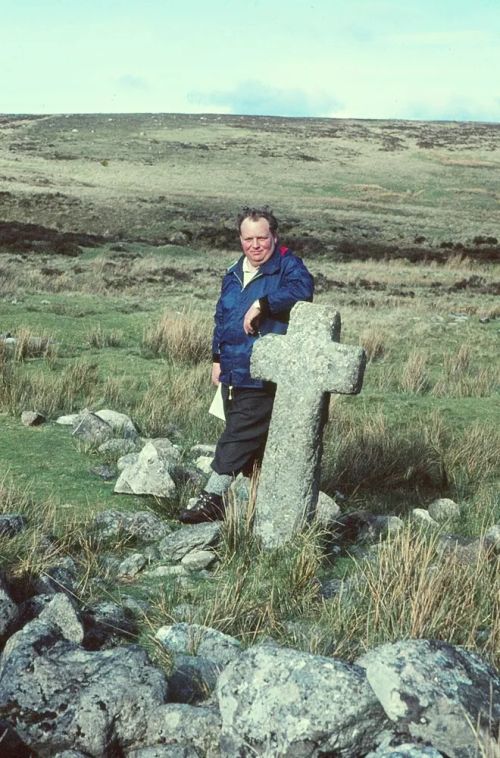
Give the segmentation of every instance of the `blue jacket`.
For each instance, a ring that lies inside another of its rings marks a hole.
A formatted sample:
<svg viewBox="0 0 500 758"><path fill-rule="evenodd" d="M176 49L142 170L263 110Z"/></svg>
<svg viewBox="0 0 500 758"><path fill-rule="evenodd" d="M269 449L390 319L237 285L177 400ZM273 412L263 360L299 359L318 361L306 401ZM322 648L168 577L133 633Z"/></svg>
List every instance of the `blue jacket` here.
<svg viewBox="0 0 500 758"><path fill-rule="evenodd" d="M216 308L212 350L214 362L220 361L221 367L220 382L237 387L263 387L263 382L250 376L250 357L255 340L269 333L284 334L287 330L290 310L300 300L312 301L313 292L313 279L301 259L286 248L277 245L271 257L261 265L257 274L244 288L243 283L243 255L236 263L229 267L223 279L221 293ZM245 314L256 300L260 301L261 317L257 335L245 335L243 324Z"/></svg>

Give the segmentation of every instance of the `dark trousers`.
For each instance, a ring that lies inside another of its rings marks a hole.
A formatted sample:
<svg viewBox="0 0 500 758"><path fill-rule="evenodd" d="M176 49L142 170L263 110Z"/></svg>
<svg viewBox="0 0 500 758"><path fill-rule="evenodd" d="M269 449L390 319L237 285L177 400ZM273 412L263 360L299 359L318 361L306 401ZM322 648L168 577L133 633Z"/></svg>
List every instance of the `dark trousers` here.
<svg viewBox="0 0 500 758"><path fill-rule="evenodd" d="M264 388L231 388L232 399L229 398L229 389L227 385L222 385L222 395L226 420L226 426L217 444L214 460L211 465L216 473L236 476L240 472L247 476L251 474L255 463L259 463L262 459L265 447L272 411L276 385L267 382Z"/></svg>

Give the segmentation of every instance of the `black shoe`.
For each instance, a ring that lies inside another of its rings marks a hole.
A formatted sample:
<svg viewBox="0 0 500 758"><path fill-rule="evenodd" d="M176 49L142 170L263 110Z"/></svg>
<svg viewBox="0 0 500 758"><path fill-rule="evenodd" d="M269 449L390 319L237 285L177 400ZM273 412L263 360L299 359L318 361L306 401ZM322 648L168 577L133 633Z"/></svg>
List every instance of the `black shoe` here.
<svg viewBox="0 0 500 758"><path fill-rule="evenodd" d="M214 493L210 493L202 491L199 496L197 501L192 508L185 509L179 516L179 520L183 523L188 524L192 524L215 521L224 519L225 513L225 508L222 496Z"/></svg>

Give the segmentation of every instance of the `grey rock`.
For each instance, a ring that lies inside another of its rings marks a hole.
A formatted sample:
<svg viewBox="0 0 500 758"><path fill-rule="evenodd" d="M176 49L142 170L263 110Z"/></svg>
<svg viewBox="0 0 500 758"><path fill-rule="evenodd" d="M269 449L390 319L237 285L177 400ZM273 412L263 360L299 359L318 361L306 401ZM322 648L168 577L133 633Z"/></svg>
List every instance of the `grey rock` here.
<svg viewBox="0 0 500 758"><path fill-rule="evenodd" d="M495 524L487 530L484 536L484 541L486 549L491 549L495 552L500 552L500 524Z"/></svg>
<svg viewBox="0 0 500 758"><path fill-rule="evenodd" d="M118 644L124 639L131 641L138 633L138 627L136 622L132 617L131 603L131 598L125 598L121 604L107 601L98 602L86 607L81 616L85 625L85 647L89 650L97 650L104 646L108 647ZM137 606L134 612L142 614L140 606L137 612Z"/></svg>
<svg viewBox="0 0 500 758"><path fill-rule="evenodd" d="M84 635L83 627L69 598L65 593L57 593L43 609L39 615L38 620L59 629L63 638L72 642L79 644L83 641Z"/></svg>
<svg viewBox="0 0 500 758"><path fill-rule="evenodd" d="M193 459L199 456L209 456L213 457L215 455L216 445L212 444L196 444L190 448L190 454Z"/></svg>
<svg viewBox="0 0 500 758"><path fill-rule="evenodd" d="M17 620L19 615L18 607L17 606L12 599L1 577L0 578L0 640L4 637L12 627Z"/></svg>
<svg viewBox="0 0 500 758"><path fill-rule="evenodd" d="M272 645L259 645L249 649L220 673L217 687L217 695L222 721L221 747L223 755L309 756L313 758L328 754L352 758L358 758L376 746L378 734L385 728L387 721L383 711L360 668L332 658L326 658Z"/></svg>
<svg viewBox="0 0 500 758"><path fill-rule="evenodd" d="M197 704L207 700L214 691L221 668L211 660L202 656L197 656L177 654L175 658L172 670L168 678L169 702Z"/></svg>
<svg viewBox="0 0 500 758"><path fill-rule="evenodd" d="M56 419L56 423L61 425L74 427L80 422L82 413L75 413L73 414L69 414L61 416Z"/></svg>
<svg viewBox="0 0 500 758"><path fill-rule="evenodd" d="M106 510L96 515L92 526L105 538L114 538L118 540L129 539L135 539L145 543L156 542L171 532L171 527L163 520L150 511L138 511L130 512L124 511Z"/></svg>
<svg viewBox="0 0 500 758"><path fill-rule="evenodd" d="M411 513L411 518L414 522L419 524L428 526L437 527L438 525L437 521L434 520L426 509L418 508L414 508Z"/></svg>
<svg viewBox="0 0 500 758"><path fill-rule="evenodd" d="M436 522L441 523L454 519L460 518L460 509L459 505L449 498L439 498L429 504L428 509L429 514Z"/></svg>
<svg viewBox="0 0 500 758"><path fill-rule="evenodd" d="M149 494L157 497L168 498L174 495L176 490L175 484L169 472L173 459L166 458L162 451L152 442L148 442L139 453L136 463L123 469L113 491L125 494Z"/></svg>
<svg viewBox="0 0 500 758"><path fill-rule="evenodd" d="M477 739L476 730L479 719L482 728L494 734L500 722L500 677L479 656L444 642L425 640L408 640L383 645L370 651L357 660L357 664L366 669L367 679L389 718L395 722L398 732L429 744L451 758L471 758L477 755Z"/></svg>
<svg viewBox="0 0 500 758"><path fill-rule="evenodd" d="M149 714L164 703L168 688L163 674L152 666L144 650L136 646L122 647L104 651L89 652L64 638L60 628L36 618L8 640L0 663L0 701L5 719L15 725L16 731L25 744L41 758L50 758L62 750L76 750L92 756L108 755L109 745L114 744L118 752L146 738L146 722Z"/></svg>
<svg viewBox="0 0 500 758"><path fill-rule="evenodd" d="M142 741L143 747L127 752L125 758L174 758L217 758L221 755L219 747L219 741L221 722L220 716L215 708L200 706L196 707L185 704L166 704L158 707L149 714L146 726L147 740ZM141 753L145 750L169 750L173 752Z"/></svg>
<svg viewBox="0 0 500 758"><path fill-rule="evenodd" d="M202 549L216 545L222 529L220 522L207 522L184 527L168 535L162 539L158 546L162 557L175 561L180 560L188 553L195 549Z"/></svg>
<svg viewBox="0 0 500 758"><path fill-rule="evenodd" d="M340 316L333 308L300 301L292 308L287 335L267 335L255 342L251 359L251 372L253 377L277 382L277 387L272 417L260 477L256 505L255 529L265 548L272 548L281 545L303 526L314 508L318 499L323 427L326 421L330 393L353 394L361 390L366 357L363 349L338 344L340 333ZM293 406L293 424L290 423L290 410ZM304 356L307 356L307 371L304 371Z"/></svg>
<svg viewBox="0 0 500 758"><path fill-rule="evenodd" d="M12 537L24 530L27 526L27 522L24 516L20 514L10 513L7 513L0 515L0 536Z"/></svg>
<svg viewBox="0 0 500 758"><path fill-rule="evenodd" d="M196 458L194 463L198 470L199 470L204 474L208 476L212 473L213 469L212 470L211 464L213 460L213 456L200 456Z"/></svg>
<svg viewBox="0 0 500 758"><path fill-rule="evenodd" d="M189 574L188 570L182 565L161 565L149 570L145 572L145 576L153 578L168 577L187 577Z"/></svg>
<svg viewBox="0 0 500 758"><path fill-rule="evenodd" d="M117 573L118 578L133 578L147 565L147 558L141 553L134 553L128 556L119 565Z"/></svg>
<svg viewBox="0 0 500 758"><path fill-rule="evenodd" d="M88 411L80 417L73 430L72 435L81 441L93 445L98 445L102 443L113 436L113 431L111 426L95 414Z"/></svg>
<svg viewBox="0 0 500 758"><path fill-rule="evenodd" d="M114 435L134 440L138 438L138 433L131 419L125 414L108 409L104 409L96 411L95 415L108 424L111 428Z"/></svg>
<svg viewBox="0 0 500 758"><path fill-rule="evenodd" d="M72 595L76 593L78 581L76 564L70 556L66 556L55 565L47 569L43 575L39 576L33 584L36 594L54 594L62 592L66 592Z"/></svg>
<svg viewBox="0 0 500 758"><path fill-rule="evenodd" d="M99 453L112 456L117 459L131 453L138 452L138 444L134 439L128 438L112 438L101 444L98 448Z"/></svg>
<svg viewBox="0 0 500 758"><path fill-rule="evenodd" d="M405 743L393 747L389 746L381 747L365 756L365 758L443 758L443 754L432 747L413 744Z"/></svg>
<svg viewBox="0 0 500 758"><path fill-rule="evenodd" d="M216 556L214 552L209 550L194 550L182 557L181 564L190 571L195 571L207 568L214 563Z"/></svg>
<svg viewBox="0 0 500 758"><path fill-rule="evenodd" d="M198 611L198 607L194 604L190 603L182 603L173 607L171 614L177 621L177 623L184 621L190 624L196 619Z"/></svg>
<svg viewBox="0 0 500 758"><path fill-rule="evenodd" d="M160 627L154 637L173 655L182 654L192 656L201 656L211 660L222 668L238 658L241 653L241 644L238 640L215 629L197 624L178 623L171 625Z"/></svg>
<svg viewBox="0 0 500 758"><path fill-rule="evenodd" d="M476 563L478 559L484 551L486 547L483 539L475 539L447 534L442 534L439 539L436 546L437 551L441 554L449 555L462 564L469 565Z"/></svg>
<svg viewBox="0 0 500 758"><path fill-rule="evenodd" d="M116 478L116 469L111 466L103 464L103 465L96 466L90 469L90 473L97 476L105 481L110 481Z"/></svg>
<svg viewBox="0 0 500 758"><path fill-rule="evenodd" d="M315 513L314 517L317 524L326 529L328 529L335 525L336 520L340 513L340 508L333 498L320 490L315 509Z"/></svg>
<svg viewBox="0 0 500 758"><path fill-rule="evenodd" d="M122 456L118 459L116 465L119 472L123 471L123 470L136 464L139 457L139 453L129 453Z"/></svg>
<svg viewBox="0 0 500 758"><path fill-rule="evenodd" d="M44 415L36 411L23 411L21 415L21 421L23 425L28 426L38 426L45 423L46 419Z"/></svg>

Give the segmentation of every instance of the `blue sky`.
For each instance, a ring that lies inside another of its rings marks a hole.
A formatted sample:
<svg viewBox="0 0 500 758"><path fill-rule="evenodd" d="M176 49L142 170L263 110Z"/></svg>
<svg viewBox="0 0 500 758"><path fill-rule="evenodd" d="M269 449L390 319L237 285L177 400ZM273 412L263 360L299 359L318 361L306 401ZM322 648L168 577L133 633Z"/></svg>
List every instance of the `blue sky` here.
<svg viewBox="0 0 500 758"><path fill-rule="evenodd" d="M84 0L1 0L0 65L0 113L137 112L200 112L374 118L442 119L500 121L500 0L246 0L141 0Z"/></svg>

